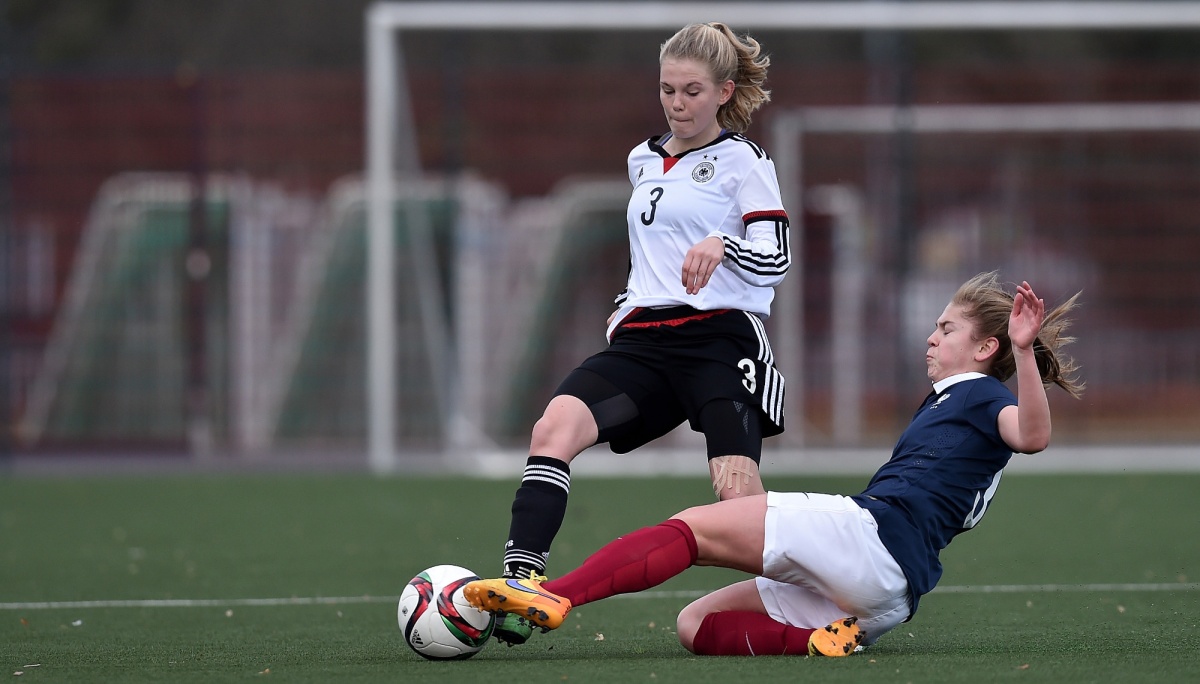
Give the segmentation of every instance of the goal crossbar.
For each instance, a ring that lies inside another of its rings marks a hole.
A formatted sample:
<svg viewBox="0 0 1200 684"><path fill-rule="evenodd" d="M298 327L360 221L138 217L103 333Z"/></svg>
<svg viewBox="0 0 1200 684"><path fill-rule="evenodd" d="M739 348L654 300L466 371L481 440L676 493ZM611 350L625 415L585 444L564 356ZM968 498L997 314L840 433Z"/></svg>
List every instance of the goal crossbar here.
<svg viewBox="0 0 1200 684"><path fill-rule="evenodd" d="M585 30L677 28L691 21L709 21L735 13L739 26L803 30L873 30L1066 29L1158 29L1200 27L1200 2L1005 2L765 2L736 4L709 2L677 3L578 2L562 3L532 2L439 2L381 3L371 6L369 20L380 25L408 29L501 30Z"/></svg>
<svg viewBox="0 0 1200 684"><path fill-rule="evenodd" d="M690 22L735 16L739 28L802 31L857 31L880 30L923 31L989 30L1200 30L1200 1L1186 0L1177 2L1061 2L1020 1L967 3L951 2L749 2L745 3L683 2L375 2L365 12L367 220L368 224L367 309L368 462L373 471L384 472L397 468L395 421L397 406L395 351L394 235L390 229L395 181L420 174L407 82L399 46L399 32L409 30L501 31L582 30L674 30Z"/></svg>
<svg viewBox="0 0 1200 684"><path fill-rule="evenodd" d="M916 105L904 107L884 106L833 106L802 108L777 116L782 128L787 128L792 118L804 131L826 133L891 133L901 130L932 133L1045 132L1187 131L1200 129L1200 104L1188 102L1176 103L1143 103L992 105Z"/></svg>

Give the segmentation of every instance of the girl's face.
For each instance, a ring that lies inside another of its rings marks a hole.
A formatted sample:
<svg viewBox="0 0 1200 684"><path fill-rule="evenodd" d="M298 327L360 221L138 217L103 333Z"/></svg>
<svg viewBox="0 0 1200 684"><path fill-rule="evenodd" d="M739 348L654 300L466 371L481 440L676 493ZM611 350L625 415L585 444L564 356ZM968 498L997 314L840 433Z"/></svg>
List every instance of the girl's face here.
<svg viewBox="0 0 1200 684"><path fill-rule="evenodd" d="M927 339L927 376L931 382L936 382L957 374L971 371L986 372L986 356L984 342L976 340L974 324L964 316L963 306L952 304L947 305L937 322L935 330Z"/></svg>
<svg viewBox="0 0 1200 684"><path fill-rule="evenodd" d="M719 107L731 98L734 88L733 81L717 84L705 64L691 59L666 59L660 65L660 99L673 136L682 144L684 150L707 144L717 137L721 129L715 118Z"/></svg>

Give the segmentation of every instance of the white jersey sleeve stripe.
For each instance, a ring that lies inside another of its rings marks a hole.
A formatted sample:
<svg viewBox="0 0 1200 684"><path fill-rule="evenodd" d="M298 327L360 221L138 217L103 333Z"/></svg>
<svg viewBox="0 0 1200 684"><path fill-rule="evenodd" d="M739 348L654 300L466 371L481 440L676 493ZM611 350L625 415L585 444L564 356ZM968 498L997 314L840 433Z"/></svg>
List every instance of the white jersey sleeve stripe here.
<svg viewBox="0 0 1200 684"><path fill-rule="evenodd" d="M752 226L770 221L772 225L767 239L759 239L739 238L728 235L721 236L725 246L725 257L737 267L750 274L767 277L782 277L787 271L790 265L790 249L787 218L785 213L780 212L760 212L746 216L745 222L749 236Z"/></svg>

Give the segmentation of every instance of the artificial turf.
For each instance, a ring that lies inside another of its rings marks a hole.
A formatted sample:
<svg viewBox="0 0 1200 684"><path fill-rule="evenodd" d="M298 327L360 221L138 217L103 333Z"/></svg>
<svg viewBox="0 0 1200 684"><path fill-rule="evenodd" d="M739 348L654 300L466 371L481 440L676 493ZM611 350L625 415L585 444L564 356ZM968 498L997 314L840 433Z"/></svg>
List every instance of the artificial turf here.
<svg viewBox="0 0 1200 684"><path fill-rule="evenodd" d="M576 608L564 627L513 650L493 643L470 661L426 662L404 646L395 619L395 601L409 578L425 567L450 562L489 576L498 569L516 475L511 483L465 478L310 474L113 477L10 477L0 481L0 672L16 681L332 681L711 682L845 679L887 682L1200 682L1200 558L1197 474L1008 475L984 521L945 551L943 586L923 600L918 615L863 653L847 659L694 657L677 645L673 616L693 597L743 575L698 567L643 596L621 597ZM567 520L552 552L550 573L566 571L607 540L712 497L706 481L693 478L577 479ZM768 478L771 488L852 493L865 478Z"/></svg>

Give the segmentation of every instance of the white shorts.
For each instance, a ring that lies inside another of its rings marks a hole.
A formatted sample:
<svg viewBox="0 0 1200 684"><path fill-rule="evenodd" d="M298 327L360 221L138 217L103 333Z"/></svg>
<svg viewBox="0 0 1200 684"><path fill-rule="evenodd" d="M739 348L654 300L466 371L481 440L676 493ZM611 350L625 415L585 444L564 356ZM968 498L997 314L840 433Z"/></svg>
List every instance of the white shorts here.
<svg viewBox="0 0 1200 684"><path fill-rule="evenodd" d="M901 569L880 540L875 518L851 499L841 495L768 492L762 577L757 578L757 588L770 617L790 625L809 629L822 627L840 618L854 615L864 633L864 644L870 644L909 617L908 583Z"/></svg>

